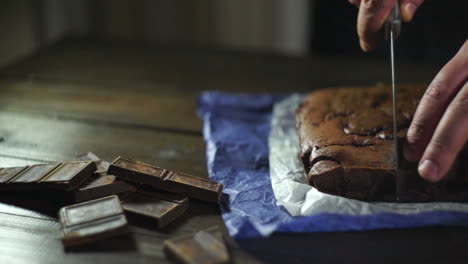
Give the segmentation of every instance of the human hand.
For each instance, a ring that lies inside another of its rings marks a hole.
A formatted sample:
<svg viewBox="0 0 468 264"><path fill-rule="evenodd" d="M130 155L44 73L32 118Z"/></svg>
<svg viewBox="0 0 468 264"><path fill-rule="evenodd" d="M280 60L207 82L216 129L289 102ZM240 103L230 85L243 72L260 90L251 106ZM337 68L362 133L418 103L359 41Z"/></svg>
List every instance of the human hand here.
<svg viewBox="0 0 468 264"><path fill-rule="evenodd" d="M357 6L359 10L357 26L357 30L360 41L360 45L363 51L367 52L372 50L376 46L379 36L378 32L382 29L386 20L397 0L347 0L351 3ZM419 6L425 1L423 0L400 0L400 9L403 21L406 22L410 22Z"/></svg>
<svg viewBox="0 0 468 264"><path fill-rule="evenodd" d="M468 39L455 56L441 69L427 89L419 104L407 134L407 141L404 147L404 154L406 159L410 161L419 161L418 171L422 178L432 182L440 181L445 175L453 164L459 152L461 151L468 140Z"/></svg>

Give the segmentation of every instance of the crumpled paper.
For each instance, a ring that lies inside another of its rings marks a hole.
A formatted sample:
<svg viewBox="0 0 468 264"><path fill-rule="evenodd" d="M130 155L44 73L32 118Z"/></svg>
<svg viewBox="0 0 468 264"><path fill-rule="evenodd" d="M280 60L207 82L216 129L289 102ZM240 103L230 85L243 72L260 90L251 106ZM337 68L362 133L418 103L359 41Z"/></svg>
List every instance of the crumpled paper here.
<svg viewBox="0 0 468 264"><path fill-rule="evenodd" d="M205 92L199 97L198 112L204 122L204 128L203 132L206 143L209 178L224 185L221 209L223 218L230 235L234 237L255 237L272 233L280 222L290 218L289 214L277 207L269 179L268 148L268 136L273 104L285 96L234 94L215 92Z"/></svg>
<svg viewBox="0 0 468 264"><path fill-rule="evenodd" d="M359 201L331 195L320 192L316 189L308 184L305 174L303 166L299 158L300 152L300 147L295 122L295 112L298 106L302 101L305 95L294 94L275 105L273 110L271 131L269 136L270 156L270 174L272 183L272 187L279 206L284 206L292 216L306 216L324 213L342 214L359 216L383 213L410 214L416 215L423 212L446 211L454 211L468 213L468 204L464 203L449 203L445 202L429 203L388 203L380 202L372 203ZM362 229L367 228L363 225Z"/></svg>
<svg viewBox="0 0 468 264"><path fill-rule="evenodd" d="M295 144L291 138L291 126L295 119L283 112L285 118L289 120L289 128L279 131L278 124L284 123L275 117L279 112L275 111L274 123L271 123L273 105L286 97L282 95L273 95L231 94L216 92L204 92L199 98L198 111L204 122L204 136L207 147L206 153L209 176L212 180L222 183L224 187L221 208L223 218L230 235L237 239L266 236L276 232L292 232L296 233L309 232L362 230L442 225L468 225L468 216L465 205L461 211L456 208L447 209L408 214L395 213L385 209L380 213L362 214L356 213L362 210L370 211L365 207L378 208L383 206L366 203L353 204L340 197L332 208L322 199L310 201L314 206L308 204L309 197L322 194L312 191L310 186L305 184L298 167L289 165L295 156L288 154L289 148ZM270 140L271 147L268 143L271 130L273 139L273 133L284 133L283 139L285 146L283 156L275 155L278 145ZM275 180L275 194L273 191L270 176L270 164L280 180ZM291 185L279 191L279 181L284 181L284 185ZM278 105L287 105L292 111L293 107L285 101ZM292 180L280 175L293 175ZM314 208L313 213L306 210ZM408 212L414 209L408 207ZM384 208L391 208L391 204ZM300 216L303 209L304 216ZM295 102L299 102L300 96ZM281 166L276 165L283 162Z"/></svg>

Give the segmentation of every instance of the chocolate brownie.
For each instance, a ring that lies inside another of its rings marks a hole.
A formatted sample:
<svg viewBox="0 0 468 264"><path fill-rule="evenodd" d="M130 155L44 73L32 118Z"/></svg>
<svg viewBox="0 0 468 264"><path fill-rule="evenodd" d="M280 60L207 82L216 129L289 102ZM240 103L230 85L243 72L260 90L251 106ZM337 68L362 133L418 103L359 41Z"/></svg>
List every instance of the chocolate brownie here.
<svg viewBox="0 0 468 264"><path fill-rule="evenodd" d="M297 110L296 115L297 128L301 146L301 158L310 183L320 191L331 194L356 199L370 201L395 201L396 175L393 159L393 127L391 87L386 85L380 85L369 87L349 87L319 90L308 95ZM417 164L406 162L400 152L400 172L405 180L402 200L409 202L452 201L468 201L468 190L467 186L468 170L460 160L468 160L462 157L456 162L445 181L438 183L429 183L420 178L417 172ZM404 140L413 115L426 87L422 85L401 85L398 89L397 121L399 146L401 146Z"/></svg>

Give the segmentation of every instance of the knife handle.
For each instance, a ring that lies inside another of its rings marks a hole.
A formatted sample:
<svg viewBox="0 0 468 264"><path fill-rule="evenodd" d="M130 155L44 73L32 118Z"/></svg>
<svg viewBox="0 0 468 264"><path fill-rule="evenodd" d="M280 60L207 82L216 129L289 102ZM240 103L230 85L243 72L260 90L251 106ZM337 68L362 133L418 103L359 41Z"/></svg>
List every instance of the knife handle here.
<svg viewBox="0 0 468 264"><path fill-rule="evenodd" d="M398 1L397 1L392 10L385 23L385 35L387 40L391 39L390 38L390 31L394 31L393 32L394 39L397 39L399 37L401 30L401 17L399 5Z"/></svg>

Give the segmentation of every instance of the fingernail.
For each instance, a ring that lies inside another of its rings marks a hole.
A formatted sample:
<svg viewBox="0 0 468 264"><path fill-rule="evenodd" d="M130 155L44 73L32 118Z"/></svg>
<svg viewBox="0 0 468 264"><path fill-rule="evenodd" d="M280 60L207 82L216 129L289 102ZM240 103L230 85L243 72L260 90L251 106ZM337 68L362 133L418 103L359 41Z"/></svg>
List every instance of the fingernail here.
<svg viewBox="0 0 468 264"><path fill-rule="evenodd" d="M430 160L426 160L418 167L418 171L421 177L429 181L434 182L438 181L438 168L437 164Z"/></svg>
<svg viewBox="0 0 468 264"><path fill-rule="evenodd" d="M414 3L409 2L407 3L406 3L403 9L403 14L405 18L406 22L407 22L411 21L416 11L417 7Z"/></svg>
<svg viewBox="0 0 468 264"><path fill-rule="evenodd" d="M361 49L365 52L371 51L370 50L370 49L369 45L365 42L361 40L360 39L360 43Z"/></svg>

